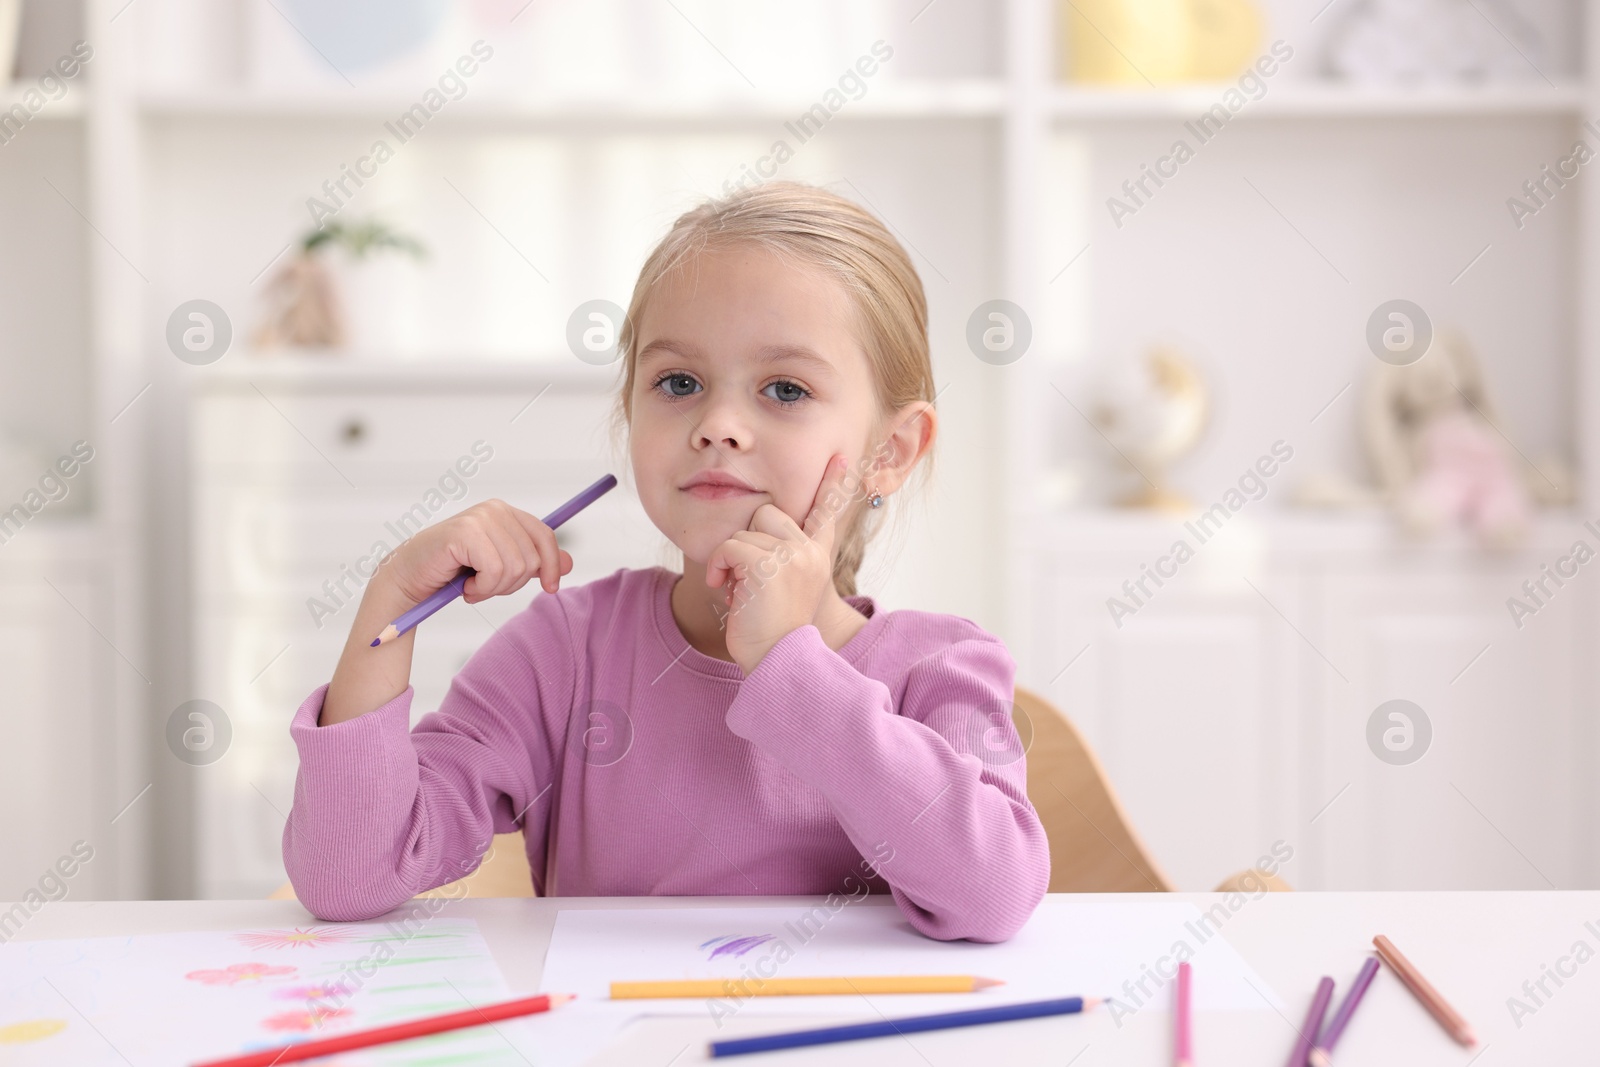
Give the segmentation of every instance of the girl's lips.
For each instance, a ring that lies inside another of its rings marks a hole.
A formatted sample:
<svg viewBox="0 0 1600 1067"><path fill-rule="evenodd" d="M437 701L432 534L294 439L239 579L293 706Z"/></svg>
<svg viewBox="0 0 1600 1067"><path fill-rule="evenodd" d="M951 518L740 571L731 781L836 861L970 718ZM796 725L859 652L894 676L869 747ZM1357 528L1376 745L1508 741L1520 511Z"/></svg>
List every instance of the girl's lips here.
<svg viewBox="0 0 1600 1067"><path fill-rule="evenodd" d="M721 500L752 495L758 495L756 491L736 486L703 483L681 490L701 500Z"/></svg>

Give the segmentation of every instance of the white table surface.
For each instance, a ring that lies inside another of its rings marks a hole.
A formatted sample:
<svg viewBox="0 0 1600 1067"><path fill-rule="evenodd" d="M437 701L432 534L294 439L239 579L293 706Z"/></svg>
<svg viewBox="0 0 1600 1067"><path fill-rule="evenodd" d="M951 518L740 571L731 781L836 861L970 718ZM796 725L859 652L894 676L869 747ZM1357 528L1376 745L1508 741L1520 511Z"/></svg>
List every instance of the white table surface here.
<svg viewBox="0 0 1600 1067"><path fill-rule="evenodd" d="M1279 893L1246 900L1220 931L1286 1002L1288 1019L1263 1003L1261 1010L1196 1013L1196 1067L1284 1064L1318 979L1327 972L1339 983L1336 1004L1378 932L1388 934L1476 1028L1481 1044L1470 1051L1452 1042L1388 969L1382 967L1337 1050L1340 1064L1477 1067L1600 1062L1600 892ZM823 1063L927 1067L1028 1064L1082 1067L1171 1063L1171 1015L1146 1009L1116 1024L1106 1012L998 1024L718 1060L742 1065ZM561 909L790 906L813 900L795 897L648 897L465 900L448 902L437 914L476 919L514 994L537 992L555 916ZM315 921L296 901L59 902L46 905L16 933L16 941L298 924ZM716 1031L709 1017L637 1020L594 1064L635 1064L670 1067L706 1061L706 1040L799 1028L839 1018L760 1018L753 1003ZM1522 991L1581 942L1593 959L1566 959L1561 987L1547 977L1542 1007ZM1223 898L1209 894L1175 894L1205 909ZM1537 1008L1517 1021L1507 1005L1511 996ZM1080 899L1165 900L1171 896L1134 894ZM888 897L873 896L855 907L894 906Z"/></svg>

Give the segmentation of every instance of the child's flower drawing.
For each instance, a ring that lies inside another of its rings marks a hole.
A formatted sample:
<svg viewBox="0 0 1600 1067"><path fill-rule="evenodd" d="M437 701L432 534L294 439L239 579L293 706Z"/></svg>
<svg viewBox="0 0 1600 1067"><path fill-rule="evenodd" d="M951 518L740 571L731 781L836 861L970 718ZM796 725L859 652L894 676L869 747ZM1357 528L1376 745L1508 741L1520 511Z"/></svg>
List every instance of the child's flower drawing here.
<svg viewBox="0 0 1600 1067"><path fill-rule="evenodd" d="M324 982L277 989L273 994L275 998L313 1001L348 997L350 993L340 982Z"/></svg>
<svg viewBox="0 0 1600 1067"><path fill-rule="evenodd" d="M353 1013L345 1008L315 1007L308 1009L283 1012L263 1020L262 1025L270 1030L293 1032L305 1032L321 1028L327 1021L347 1018Z"/></svg>
<svg viewBox="0 0 1600 1067"><path fill-rule="evenodd" d="M251 931L232 935L239 941L251 948L266 949L296 948L302 946L315 947L319 945L348 942L353 938L349 932L329 927L313 927L286 930Z"/></svg>
<svg viewBox="0 0 1600 1067"><path fill-rule="evenodd" d="M265 978L295 974L297 968L293 966L276 966L254 962L236 964L220 969L205 969L188 972L185 977L208 985L225 986L233 986L243 983L259 981Z"/></svg>

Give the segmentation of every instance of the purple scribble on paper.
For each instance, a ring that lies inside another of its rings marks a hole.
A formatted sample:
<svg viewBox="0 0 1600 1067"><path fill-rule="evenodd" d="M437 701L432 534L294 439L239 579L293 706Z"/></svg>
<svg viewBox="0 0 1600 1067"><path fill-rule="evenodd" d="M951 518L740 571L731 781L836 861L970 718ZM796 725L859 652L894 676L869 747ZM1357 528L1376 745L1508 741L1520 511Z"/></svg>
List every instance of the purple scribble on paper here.
<svg viewBox="0 0 1600 1067"><path fill-rule="evenodd" d="M742 956L763 944L774 939L774 934L741 936L726 935L703 942L699 947L703 949L709 946L716 945L708 957L708 961L724 956Z"/></svg>

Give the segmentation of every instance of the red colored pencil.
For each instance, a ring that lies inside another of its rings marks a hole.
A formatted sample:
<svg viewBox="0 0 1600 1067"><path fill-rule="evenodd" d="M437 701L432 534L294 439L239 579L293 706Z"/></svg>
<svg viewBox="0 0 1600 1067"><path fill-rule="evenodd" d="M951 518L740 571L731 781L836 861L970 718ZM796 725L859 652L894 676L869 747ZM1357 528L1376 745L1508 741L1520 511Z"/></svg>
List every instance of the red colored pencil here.
<svg viewBox="0 0 1600 1067"><path fill-rule="evenodd" d="M1191 979L1191 965L1186 961L1180 963L1177 978L1175 1025L1176 1029L1175 1058L1175 1067L1193 1067L1192 1048Z"/></svg>
<svg viewBox="0 0 1600 1067"><path fill-rule="evenodd" d="M340 1052L452 1030L482 1025L499 1020L547 1011L574 998L575 994L543 994L483 1006L286 1046L280 1048L202 1062L193 1067L266 1067L325 1056Z"/></svg>

